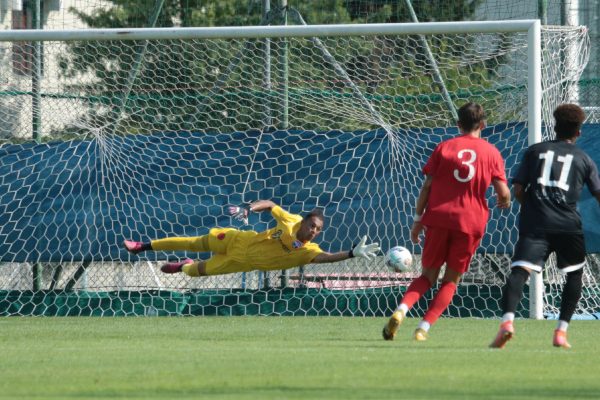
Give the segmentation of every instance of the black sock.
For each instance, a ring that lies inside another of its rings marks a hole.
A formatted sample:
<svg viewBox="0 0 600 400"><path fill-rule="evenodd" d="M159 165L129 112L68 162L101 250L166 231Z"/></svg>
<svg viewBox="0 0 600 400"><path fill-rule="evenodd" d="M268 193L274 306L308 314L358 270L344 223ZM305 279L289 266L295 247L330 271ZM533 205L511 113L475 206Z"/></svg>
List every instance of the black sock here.
<svg viewBox="0 0 600 400"><path fill-rule="evenodd" d="M503 314L509 312L515 313L517 306L521 299L523 292L523 287L529 276L529 272L520 267L513 267L511 272L503 289L503 295L501 303Z"/></svg>
<svg viewBox="0 0 600 400"><path fill-rule="evenodd" d="M148 243L142 243L141 247L141 251L146 251L153 250L152 247L151 242L146 242Z"/></svg>
<svg viewBox="0 0 600 400"><path fill-rule="evenodd" d="M582 286L583 268L579 269L579 270L567 273L566 281L563 288L561 302L559 320L570 322L582 293Z"/></svg>

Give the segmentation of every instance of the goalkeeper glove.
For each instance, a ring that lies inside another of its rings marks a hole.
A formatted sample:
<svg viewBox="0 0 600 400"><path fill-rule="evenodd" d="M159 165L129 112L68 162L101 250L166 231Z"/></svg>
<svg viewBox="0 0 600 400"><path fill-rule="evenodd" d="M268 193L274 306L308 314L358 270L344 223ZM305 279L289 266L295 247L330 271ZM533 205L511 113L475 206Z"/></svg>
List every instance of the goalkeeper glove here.
<svg viewBox="0 0 600 400"><path fill-rule="evenodd" d="M228 206L227 209L227 213L233 218L244 223L246 226L248 223L248 216L250 212L250 210L249 206Z"/></svg>
<svg viewBox="0 0 600 400"><path fill-rule="evenodd" d="M365 235L361 240L349 253L349 257L351 258L356 256L366 258L364 259L371 260L376 257L376 253L381 250L378 243L366 244L367 236Z"/></svg>

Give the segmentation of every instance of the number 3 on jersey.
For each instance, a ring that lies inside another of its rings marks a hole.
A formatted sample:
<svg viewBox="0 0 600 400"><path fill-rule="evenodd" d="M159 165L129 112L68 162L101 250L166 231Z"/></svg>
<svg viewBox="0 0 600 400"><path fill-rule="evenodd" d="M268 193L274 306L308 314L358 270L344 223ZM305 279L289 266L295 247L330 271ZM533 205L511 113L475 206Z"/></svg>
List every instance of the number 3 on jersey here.
<svg viewBox="0 0 600 400"><path fill-rule="evenodd" d="M551 171L554 160L555 152L551 150L549 150L544 153L539 154L539 158L544 160L541 176L537 180L537 182L542 185L548 187L557 187L565 191L569 191L569 185L567 181L573 159L573 155L569 154L565 156L557 156L557 162L562 163L562 167L560 173L558 181L554 180L550 180Z"/></svg>
<svg viewBox="0 0 600 400"><path fill-rule="evenodd" d="M457 155L463 165L466 165L468 168L468 172L466 177L461 177L459 169L454 169L454 178L460 182L467 182L474 178L475 172L475 168L473 164L475 162L477 155L475 151L470 149L464 149L459 151Z"/></svg>

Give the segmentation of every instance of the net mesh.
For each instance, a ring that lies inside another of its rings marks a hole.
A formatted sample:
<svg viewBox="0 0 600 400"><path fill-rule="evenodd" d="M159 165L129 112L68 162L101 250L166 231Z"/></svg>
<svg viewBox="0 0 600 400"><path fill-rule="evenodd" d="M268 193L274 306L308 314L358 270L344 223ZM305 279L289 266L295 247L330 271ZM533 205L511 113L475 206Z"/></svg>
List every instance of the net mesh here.
<svg viewBox="0 0 600 400"><path fill-rule="evenodd" d="M12 62L5 62L0 71L5 88L0 100L5 107L5 138L0 149L0 255L0 300L3 314L88 315L254 313L265 314L384 315L394 306L406 286L419 272L420 247L409 244L409 228L422 178L420 171L436 144L457 134L453 115L456 107L468 101L480 102L488 113L488 126L483 135L502 151L510 177L527 141L527 35L523 33L484 34L368 36L301 38L43 42L44 74L36 93L29 71L16 71ZM203 278L161 274L159 267L164 260L187 256L207 258L205 254L160 252L131 256L119 246L123 239L146 240L171 236L198 236L219 225L261 231L273 225L269 214L251 215L250 226L241 226L223 215L224 206L268 198L299 215L321 206L328 220L318 243L328 252L348 250L363 234L380 243L384 251L398 244L411 248L417 261L413 270L398 275L385 268L382 255L372 262L354 259L334 264L308 265L286 271L254 272ZM509 270L509 258L517 238L516 206L509 211L497 211L490 191L491 218L481 246L447 315L493 316L498 310L499 290ZM543 30L543 80L544 138L551 137L551 109L570 96L588 58L589 40L584 28L549 28ZM586 295L578 312L592 314L599 308L594 271L598 264L590 263L586 270ZM547 274L546 314L554 313L562 278L551 268ZM15 43L3 42L8 61L17 57ZM413 311L417 316L424 312L421 302ZM42 122L37 125L29 123L32 114Z"/></svg>
<svg viewBox="0 0 600 400"><path fill-rule="evenodd" d="M600 119L599 101L598 97L600 54L595 43L599 43L600 27L600 13L599 0L485 0L439 0L435 1L375 0L332 0L316 2L304 2L289 0L287 9L299 11L309 24L315 24L415 22L408 8L410 3L419 22L444 21L475 21L540 19L544 25L583 25L588 27L591 40L590 60L580 79L578 103L584 106L591 122L597 123ZM280 0L265 2L261 0L193 0L178 2L131 0L44 0L43 5L44 16L40 28L48 30L63 29L146 27L231 26L256 25L266 21L264 15L269 11L269 24L285 24ZM35 1L0 1L0 23L13 28L34 28L32 15Z"/></svg>

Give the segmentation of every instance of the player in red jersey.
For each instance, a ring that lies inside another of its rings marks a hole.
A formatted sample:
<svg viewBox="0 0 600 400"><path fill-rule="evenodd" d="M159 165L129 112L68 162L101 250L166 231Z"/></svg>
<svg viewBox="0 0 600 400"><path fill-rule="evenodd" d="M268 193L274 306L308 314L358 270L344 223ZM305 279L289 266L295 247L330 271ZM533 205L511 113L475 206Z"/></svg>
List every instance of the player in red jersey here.
<svg viewBox="0 0 600 400"><path fill-rule="evenodd" d="M411 283L401 302L383 330L384 340L393 340L400 325L409 310L437 281L441 267L446 263L446 270L440 287L414 334L415 340L422 341L427 339L429 329L449 305L462 275L467 271L472 257L484 233L489 215L486 192L491 183L496 190L498 208L508 208L511 200L502 157L499 151L480 136L485 124L484 110L479 104L467 103L458 110L460 135L438 144L422 171L426 177L417 200L413 226L411 232L411 240L416 244L420 242L419 236L425 229L425 238L422 256L423 273Z"/></svg>

